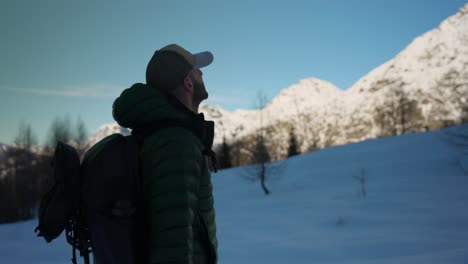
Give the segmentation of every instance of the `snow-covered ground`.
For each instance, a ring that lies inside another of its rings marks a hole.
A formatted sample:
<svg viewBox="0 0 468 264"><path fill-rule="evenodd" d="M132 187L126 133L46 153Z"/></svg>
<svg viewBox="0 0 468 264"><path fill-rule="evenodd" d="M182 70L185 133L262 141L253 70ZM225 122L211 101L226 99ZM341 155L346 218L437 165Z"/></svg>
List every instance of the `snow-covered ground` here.
<svg viewBox="0 0 468 264"><path fill-rule="evenodd" d="M241 263L308 263L385 264L389 263L406 264L431 264L468 263L468 128L468 124L461 126L433 132L371 140L354 144L330 148L293 158L287 161L281 173L267 184L273 194L266 196L262 193L259 182L249 182L240 177L245 168L225 170L213 175L217 215L220 264ZM71 249L62 237L48 245L42 238L35 238L33 230L38 221L29 221L21 223L0 225L0 263L70 263ZM361 192L361 185L355 177L365 179L365 198ZM464 133L465 137L455 136Z"/></svg>

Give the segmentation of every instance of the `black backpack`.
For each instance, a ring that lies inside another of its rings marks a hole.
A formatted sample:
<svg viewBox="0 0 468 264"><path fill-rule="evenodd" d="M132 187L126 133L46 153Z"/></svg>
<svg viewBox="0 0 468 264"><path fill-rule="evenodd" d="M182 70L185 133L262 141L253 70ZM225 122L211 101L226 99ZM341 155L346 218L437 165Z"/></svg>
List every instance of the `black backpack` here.
<svg viewBox="0 0 468 264"><path fill-rule="evenodd" d="M67 242L73 246L73 255L72 262L77 264L76 251L78 250L86 263L90 263L90 255L92 251L95 262L100 264L125 263L145 263L147 256L147 233L144 212L145 204L139 171L140 164L139 153L141 144L146 136L163 127L173 126L177 124L163 123L144 129L134 130L130 136L124 136L120 134L114 134L107 137L97 143L87 151L81 164L76 150L71 146L61 142L57 144L52 164L53 168L54 186L42 198L39 211L39 224L35 231L49 243L56 238L65 230Z"/></svg>

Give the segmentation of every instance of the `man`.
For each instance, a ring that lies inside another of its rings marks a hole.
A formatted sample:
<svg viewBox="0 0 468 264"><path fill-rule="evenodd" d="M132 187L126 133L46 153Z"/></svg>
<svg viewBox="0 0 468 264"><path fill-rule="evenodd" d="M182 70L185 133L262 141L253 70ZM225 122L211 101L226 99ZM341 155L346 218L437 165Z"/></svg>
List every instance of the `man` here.
<svg viewBox="0 0 468 264"><path fill-rule="evenodd" d="M199 103L208 98L200 68L207 66L213 61L213 55L209 52L193 54L173 43L155 52L147 67L146 78L147 84L136 84L124 91L115 101L113 107L113 117L121 126L143 131L155 124L167 124L146 136L141 149L142 177L148 224L148 237L149 263L186 263L194 264L217 263L217 244L214 205L209 167L217 163L211 150L214 134L214 122L204 120L203 114L198 114Z"/></svg>

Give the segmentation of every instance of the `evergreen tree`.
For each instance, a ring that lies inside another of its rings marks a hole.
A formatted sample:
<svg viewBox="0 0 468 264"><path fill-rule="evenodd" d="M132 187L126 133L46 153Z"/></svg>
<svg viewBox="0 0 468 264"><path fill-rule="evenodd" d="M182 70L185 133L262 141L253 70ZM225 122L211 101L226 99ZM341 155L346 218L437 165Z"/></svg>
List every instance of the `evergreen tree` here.
<svg viewBox="0 0 468 264"><path fill-rule="evenodd" d="M71 130L71 126L69 117L65 116L63 118L57 117L54 119L52 123L49 132L48 146L49 145L51 149L55 149L55 147L58 141L60 141L64 143L68 143L72 140L73 136Z"/></svg>
<svg viewBox="0 0 468 264"><path fill-rule="evenodd" d="M34 216L34 209L37 205L38 200L38 171L36 167L37 163L36 155L32 150L38 141L30 125L22 122L19 127L18 133L14 140L15 145L8 147L4 154L1 168L0 191L0 223L12 222L16 221L29 219Z"/></svg>
<svg viewBox="0 0 468 264"><path fill-rule="evenodd" d="M86 127L82 119L80 117L77 119L75 135L74 142L75 140L77 150L80 155L80 156L85 152L86 148L86 146L85 146L88 135L87 134Z"/></svg>
<svg viewBox="0 0 468 264"><path fill-rule="evenodd" d="M31 125L23 122L19 124L19 131L17 135L14 140L16 147L23 149L26 151L30 151L33 146L37 144L37 138L35 134L32 129Z"/></svg>
<svg viewBox="0 0 468 264"><path fill-rule="evenodd" d="M294 130L294 128L292 128L290 133L289 144L288 152L287 157L291 157L299 154L298 146L297 141Z"/></svg>
<svg viewBox="0 0 468 264"><path fill-rule="evenodd" d="M226 139L227 138L223 137L223 143L221 147L219 158L219 163L221 168L231 168L232 166L232 162L230 153L231 151L230 146L227 144Z"/></svg>

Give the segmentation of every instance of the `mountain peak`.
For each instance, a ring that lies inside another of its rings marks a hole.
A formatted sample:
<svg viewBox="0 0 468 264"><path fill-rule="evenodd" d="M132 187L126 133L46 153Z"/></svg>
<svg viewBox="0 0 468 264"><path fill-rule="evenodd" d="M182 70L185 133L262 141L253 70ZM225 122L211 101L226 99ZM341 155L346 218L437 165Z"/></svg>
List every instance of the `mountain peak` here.
<svg viewBox="0 0 468 264"><path fill-rule="evenodd" d="M338 97L344 92L331 83L317 78L309 78L307 79L303 79L283 90L277 95L267 107L268 112L273 113L270 115L277 117L285 118L292 115L296 115L300 112L322 107L327 104L331 103L331 100Z"/></svg>
<svg viewBox="0 0 468 264"><path fill-rule="evenodd" d="M129 135L130 134L130 130L122 127L116 123L109 123L111 124L107 124L103 125L96 130L91 136L88 140L87 143L88 146L91 146L95 144L102 139L107 136L115 133L119 133L125 136Z"/></svg>
<svg viewBox="0 0 468 264"><path fill-rule="evenodd" d="M308 78L304 79L301 79L299 82L292 85L282 91L295 90L314 89L315 91L320 90L326 91L327 89L330 90L335 90L340 91L340 89L330 82L321 79L315 78Z"/></svg>
<svg viewBox="0 0 468 264"><path fill-rule="evenodd" d="M414 90L416 89L429 90L436 86L438 81L443 78L448 72L453 71L460 73L465 71L468 58L468 3L457 13L446 19L435 29L431 30L416 38L404 49L392 59L379 66L360 79L349 89L350 93L371 92L385 88L397 81L404 84L404 90Z"/></svg>
<svg viewBox="0 0 468 264"><path fill-rule="evenodd" d="M356 82L352 87L344 91L329 82L316 78L303 79L284 89L262 110L237 110L233 112L227 111L219 106L202 105L199 110L204 113L207 120L215 120L215 144L221 143L224 135L229 143L251 136L260 126L269 127L269 131L275 131L276 146L288 145L282 141L287 135L289 129L294 126L302 143L301 149L306 150L311 146L315 148L348 143L395 133L401 133L432 130L468 120L467 106L468 88L468 2L454 15L442 21L438 27L414 39L411 43L392 59L375 68ZM399 93L405 97L407 111L404 124L398 124L388 118L389 105L401 103L395 101ZM403 132L395 132L398 125ZM388 132L390 126L393 130Z"/></svg>

